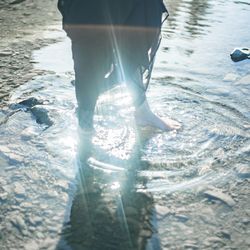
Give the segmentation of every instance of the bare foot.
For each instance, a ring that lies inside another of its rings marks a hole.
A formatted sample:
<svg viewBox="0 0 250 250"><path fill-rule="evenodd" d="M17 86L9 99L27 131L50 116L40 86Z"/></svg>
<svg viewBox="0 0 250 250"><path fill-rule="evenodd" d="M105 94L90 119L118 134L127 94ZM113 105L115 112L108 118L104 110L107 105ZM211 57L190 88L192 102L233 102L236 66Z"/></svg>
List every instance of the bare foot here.
<svg viewBox="0 0 250 250"><path fill-rule="evenodd" d="M162 131L177 130L181 128L181 124L180 123L169 118L162 119L153 113L150 109L146 101L140 106L140 107L136 109L135 116L136 124L140 126L149 126L162 130Z"/></svg>

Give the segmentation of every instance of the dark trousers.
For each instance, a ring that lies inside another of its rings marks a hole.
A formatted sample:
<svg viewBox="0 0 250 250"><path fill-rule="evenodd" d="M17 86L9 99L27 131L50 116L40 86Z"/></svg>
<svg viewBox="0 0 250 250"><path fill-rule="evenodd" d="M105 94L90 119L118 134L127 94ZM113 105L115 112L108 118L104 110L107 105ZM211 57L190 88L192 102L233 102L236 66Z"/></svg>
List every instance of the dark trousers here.
<svg viewBox="0 0 250 250"><path fill-rule="evenodd" d="M158 29L135 28L122 26L117 27L111 26L88 26L84 25L78 26L66 27L67 33L72 42L72 50L74 63L75 77L75 88L78 107L78 113L79 123L81 127L92 127L94 110L98 97L103 90L111 88L115 82L125 82L132 95L134 106L140 106L145 100L145 89L142 82L141 67L148 62L147 53L144 52L149 50L148 45L145 43L151 35L152 39L159 31Z"/></svg>
<svg viewBox="0 0 250 250"><path fill-rule="evenodd" d="M135 106L142 104L145 99L145 89L142 82L142 75L144 72L148 81L149 81L153 65L153 60L159 44L162 14L167 12L162 0L119 0L99 1L71 0L63 1L59 0L58 6L63 16L63 26L68 35L71 39L75 73L75 82L76 96L78 104L78 114L80 126L92 126L93 115L96 102L100 93L104 86L109 87L115 82L125 81L131 93ZM111 72L110 77L104 77Z"/></svg>

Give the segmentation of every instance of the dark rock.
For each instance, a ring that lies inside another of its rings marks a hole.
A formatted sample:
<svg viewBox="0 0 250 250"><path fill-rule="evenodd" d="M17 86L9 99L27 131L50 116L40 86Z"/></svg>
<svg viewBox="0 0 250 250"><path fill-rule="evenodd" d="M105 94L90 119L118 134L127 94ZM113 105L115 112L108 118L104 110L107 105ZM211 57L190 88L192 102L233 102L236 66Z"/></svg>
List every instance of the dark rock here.
<svg viewBox="0 0 250 250"><path fill-rule="evenodd" d="M49 115L49 111L44 108L40 107L33 107L31 110L31 111L35 118L37 123L39 124L43 124L48 126L49 127L53 125L53 121L50 119Z"/></svg>
<svg viewBox="0 0 250 250"><path fill-rule="evenodd" d="M237 62L247 59L249 59L250 51L250 49L248 48L235 48L230 55L232 60L232 61Z"/></svg>
<svg viewBox="0 0 250 250"><path fill-rule="evenodd" d="M19 104L28 108L31 108L37 105L43 104L43 102L39 100L35 99L37 98L32 97L30 98L29 98L20 102L19 103Z"/></svg>
<svg viewBox="0 0 250 250"><path fill-rule="evenodd" d="M15 0L10 3L11 4L13 5L21 3L27 0Z"/></svg>

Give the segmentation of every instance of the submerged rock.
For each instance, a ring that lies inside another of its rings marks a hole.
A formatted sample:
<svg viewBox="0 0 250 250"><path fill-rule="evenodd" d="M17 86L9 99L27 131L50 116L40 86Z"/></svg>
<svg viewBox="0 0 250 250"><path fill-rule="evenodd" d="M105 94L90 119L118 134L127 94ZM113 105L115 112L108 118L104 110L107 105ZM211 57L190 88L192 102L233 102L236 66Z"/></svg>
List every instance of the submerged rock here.
<svg viewBox="0 0 250 250"><path fill-rule="evenodd" d="M39 106L39 107L36 106L32 108L31 111L35 118L36 118L36 122L39 124L43 124L49 126L49 127L53 125L53 121L50 119L49 115L49 111L44 108Z"/></svg>
<svg viewBox="0 0 250 250"><path fill-rule="evenodd" d="M19 104L27 107L30 108L35 107L33 106L43 104L43 102L33 97L31 97L27 99L20 102L19 103Z"/></svg>
<svg viewBox="0 0 250 250"><path fill-rule="evenodd" d="M209 191L205 191L204 194L208 197L212 199L216 199L221 201L228 205L228 206L233 207L236 203L232 198L232 197L226 194L219 190L207 190Z"/></svg>

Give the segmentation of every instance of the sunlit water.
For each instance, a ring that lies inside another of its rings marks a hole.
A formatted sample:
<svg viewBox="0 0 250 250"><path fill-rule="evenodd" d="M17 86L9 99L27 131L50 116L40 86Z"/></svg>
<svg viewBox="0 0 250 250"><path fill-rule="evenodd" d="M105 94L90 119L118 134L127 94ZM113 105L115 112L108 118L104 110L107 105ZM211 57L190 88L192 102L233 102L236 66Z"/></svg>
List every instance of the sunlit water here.
<svg viewBox="0 0 250 250"><path fill-rule="evenodd" d="M34 59L38 62L34 67L55 72L48 75L38 77L17 89L12 95L10 109L1 113L2 119L7 121L0 126L1 153L3 184L0 191L7 196L2 196L3 213L14 221L7 222L3 226L17 225L17 230L21 231L29 244L31 239L54 238L48 244L55 247L59 238L58 234L63 230L63 236L59 245L70 246L74 249L82 245L82 249L90 249L94 240L102 241L95 245L95 249L128 249L142 245L149 239L146 249L160 249L167 245L163 236L166 225L164 219L160 220L155 214L159 205L166 205L167 194L184 193L193 194L209 186L222 186L236 178L235 166L249 164L250 94L250 62L246 60L236 64L231 61L229 55L234 47L250 47L250 4L246 1L169 1L170 17L163 27L163 39L156 61L152 79L148 93L148 99L154 112L163 117L170 117L182 123L182 130L175 132L163 133L146 129L138 131L134 126L133 111L129 96L123 85L99 97L95 118L95 134L92 141L93 146L88 163L81 167L76 157L77 147L77 123L75 115L75 105L74 88L72 84L73 72L69 40L65 38L60 42L35 52ZM36 111L15 104L32 97L44 103L34 106L38 109L43 108L52 123L36 121ZM150 220L152 228L159 227L159 235L147 228ZM25 224L22 229L18 220L20 213ZM112 230L106 228L114 228L118 237L111 237ZM63 229L63 220L70 228ZM127 244L120 244L118 239L122 240ZM84 146L89 147L86 139ZM137 228L133 223L142 225ZM195 198L190 198L191 205Z"/></svg>

